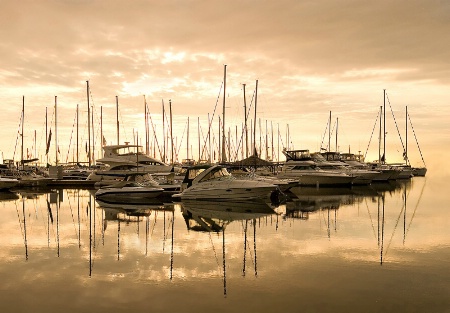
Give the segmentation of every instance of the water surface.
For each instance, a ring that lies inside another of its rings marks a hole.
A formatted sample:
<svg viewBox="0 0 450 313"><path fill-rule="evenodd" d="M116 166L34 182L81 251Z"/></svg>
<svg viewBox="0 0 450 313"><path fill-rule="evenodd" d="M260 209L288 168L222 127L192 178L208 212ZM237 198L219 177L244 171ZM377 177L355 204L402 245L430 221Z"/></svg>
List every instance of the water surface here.
<svg viewBox="0 0 450 313"><path fill-rule="evenodd" d="M445 180L419 177L406 181L362 187L329 189L301 188L293 189L293 200L279 206L271 206L255 203L154 203L144 206L113 205L96 202L93 196L95 190L60 189L50 190L25 189L0 193L1 226L0 297L4 312L47 312L57 310L63 312L195 312L204 311L225 312L391 312L450 312L450 249L449 194L443 190Z"/></svg>

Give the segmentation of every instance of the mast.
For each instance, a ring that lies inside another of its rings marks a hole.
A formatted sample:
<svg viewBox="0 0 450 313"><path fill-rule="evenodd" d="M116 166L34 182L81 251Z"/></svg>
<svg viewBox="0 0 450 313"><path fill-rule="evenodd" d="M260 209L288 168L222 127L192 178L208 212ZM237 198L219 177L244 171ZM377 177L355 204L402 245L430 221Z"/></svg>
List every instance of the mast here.
<svg viewBox="0 0 450 313"><path fill-rule="evenodd" d="M170 121L170 128L171 146L171 163L173 166L174 162L174 143L173 139L172 122L172 112L171 99L169 99L169 103Z"/></svg>
<svg viewBox="0 0 450 313"><path fill-rule="evenodd" d="M187 159L189 159L189 117L188 115L187 126Z"/></svg>
<svg viewBox="0 0 450 313"><path fill-rule="evenodd" d="M245 154L245 158L248 158L248 134L247 119L248 115L247 117L246 99L246 89L245 91L246 84L243 84L244 102L244 121L245 139L246 145Z"/></svg>
<svg viewBox="0 0 450 313"><path fill-rule="evenodd" d="M92 163L95 164L95 140L94 123L94 108L92 105L92 112L91 116L92 120Z"/></svg>
<svg viewBox="0 0 450 313"><path fill-rule="evenodd" d="M45 134L46 142L46 164L48 164L48 125L47 112L47 108L46 106L45 115L45 124L46 136Z"/></svg>
<svg viewBox="0 0 450 313"><path fill-rule="evenodd" d="M24 114L25 102L24 97L23 95L22 112L22 121L21 130L22 128L21 137L21 159L22 169L24 169L24 149Z"/></svg>
<svg viewBox="0 0 450 313"><path fill-rule="evenodd" d="M380 119L379 136L379 151L378 162L380 166L381 164L381 147L382 131L382 123L381 116L383 112L383 108L384 107L380 106Z"/></svg>
<svg viewBox="0 0 450 313"><path fill-rule="evenodd" d="M406 134L405 145L405 151L403 156L405 161L405 164L408 165L408 108L406 105L405 127Z"/></svg>
<svg viewBox="0 0 450 313"><path fill-rule="evenodd" d="M55 96L55 140L56 158L56 166L58 166L58 144L57 121L57 96Z"/></svg>
<svg viewBox="0 0 450 313"><path fill-rule="evenodd" d="M104 141L103 130L103 120L102 105L100 108L100 124L101 146L102 148L105 144L104 142L105 140Z"/></svg>
<svg viewBox="0 0 450 313"><path fill-rule="evenodd" d="M164 102L162 99L162 114L163 132L163 161L165 164L166 160L166 142L165 125L165 113L164 106Z"/></svg>
<svg viewBox="0 0 450 313"><path fill-rule="evenodd" d="M76 137L76 158L77 166L79 163L79 104L77 104L77 114L76 112L77 120Z"/></svg>
<svg viewBox="0 0 450 313"><path fill-rule="evenodd" d="M332 151L331 150L331 110L329 113L329 123L328 121L329 128L328 126L329 133L328 148L328 152Z"/></svg>
<svg viewBox="0 0 450 313"><path fill-rule="evenodd" d="M385 163L386 159L386 124L385 126L386 120L386 100L385 89L383 89L383 163Z"/></svg>
<svg viewBox="0 0 450 313"><path fill-rule="evenodd" d="M225 112L226 92L226 69L227 65L224 65L224 88L223 105L223 109L222 128L222 147L221 158L221 162L224 163L228 160L227 159L225 151Z"/></svg>
<svg viewBox="0 0 450 313"><path fill-rule="evenodd" d="M268 122L266 119L265 128L265 132L266 148L266 160L270 159L269 158L269 151L268 134Z"/></svg>
<svg viewBox="0 0 450 313"><path fill-rule="evenodd" d="M256 145L256 122L257 104L257 100L258 80L256 80L255 98L255 102L254 117L253 137L253 153L256 157L257 156Z"/></svg>
<svg viewBox="0 0 450 313"><path fill-rule="evenodd" d="M337 138L335 138L336 150L334 151L338 152L338 118L336 118L336 135L335 137Z"/></svg>
<svg viewBox="0 0 450 313"><path fill-rule="evenodd" d="M147 112L147 107L145 99L145 94L144 97L144 115L145 133L145 152L147 156L149 153L149 141L148 143L149 138L148 129Z"/></svg>
<svg viewBox="0 0 450 313"><path fill-rule="evenodd" d="M200 131L200 124L199 117L196 119L198 120L197 127L198 143L198 161L200 161L201 157L201 148Z"/></svg>
<svg viewBox="0 0 450 313"><path fill-rule="evenodd" d="M89 94L89 81L86 81L87 85L87 99L88 115L88 119L87 117L88 123L88 164L90 168L91 166L91 154L90 137L90 111Z"/></svg>
<svg viewBox="0 0 450 313"><path fill-rule="evenodd" d="M119 119L118 102L118 97L116 94L116 119L117 135L117 145L121 144L120 143L119 136Z"/></svg>

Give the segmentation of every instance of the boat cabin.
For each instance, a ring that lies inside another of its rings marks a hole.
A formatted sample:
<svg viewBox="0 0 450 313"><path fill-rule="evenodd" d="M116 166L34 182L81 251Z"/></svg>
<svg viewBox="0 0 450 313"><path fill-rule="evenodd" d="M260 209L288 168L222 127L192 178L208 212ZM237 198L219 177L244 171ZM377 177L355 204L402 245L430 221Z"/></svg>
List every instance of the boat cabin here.
<svg viewBox="0 0 450 313"><path fill-rule="evenodd" d="M295 161L311 160L311 156L309 150L305 149L299 150L286 150L285 148L282 152L286 157L286 161L292 160Z"/></svg>

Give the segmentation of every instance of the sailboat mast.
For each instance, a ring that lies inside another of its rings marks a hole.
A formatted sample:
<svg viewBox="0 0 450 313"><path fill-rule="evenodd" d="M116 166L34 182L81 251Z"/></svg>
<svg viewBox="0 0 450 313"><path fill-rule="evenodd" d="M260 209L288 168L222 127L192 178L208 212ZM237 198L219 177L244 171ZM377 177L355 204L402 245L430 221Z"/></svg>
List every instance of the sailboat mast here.
<svg viewBox="0 0 450 313"><path fill-rule="evenodd" d="M226 69L227 65L224 65L224 88L223 105L223 109L222 128L222 146L221 159L222 163L226 162L227 158L226 159L225 146L225 113L226 93Z"/></svg>
<svg viewBox="0 0 450 313"><path fill-rule="evenodd" d="M22 131L21 132L21 158L22 170L24 167L24 161L23 163L24 157L24 121L24 110L25 104L24 95L23 98L22 111L21 124L22 122L21 127Z"/></svg>
<svg viewBox="0 0 450 313"><path fill-rule="evenodd" d="M91 116L92 120L92 163L95 164L95 140L94 123L94 106L91 107L92 112Z"/></svg>
<svg viewBox="0 0 450 313"><path fill-rule="evenodd" d="M56 166L58 166L58 161L59 163L58 156L58 144L57 121L57 96L55 96L55 140L56 158Z"/></svg>
<svg viewBox="0 0 450 313"><path fill-rule="evenodd" d="M329 123L328 121L329 128L328 126L329 134L328 148L328 152L332 151L331 150L331 110L329 113Z"/></svg>
<svg viewBox="0 0 450 313"><path fill-rule="evenodd" d="M244 102L244 121L245 139L246 145L245 154L245 158L248 158L248 134L247 119L248 115L247 117L246 97L246 88L245 90L246 84L243 84Z"/></svg>
<svg viewBox="0 0 450 313"><path fill-rule="evenodd" d="M383 108L384 107L380 106L380 118L379 135L379 151L378 162L380 166L381 164L381 147L382 131L382 121L381 117L383 112Z"/></svg>
<svg viewBox="0 0 450 313"><path fill-rule="evenodd" d="M408 165L408 108L406 105L405 127L405 133L406 131L405 137L406 135L405 144L405 150L404 154L405 164Z"/></svg>
<svg viewBox="0 0 450 313"><path fill-rule="evenodd" d="M189 117L188 115L187 126L187 159L189 159L189 127L190 129L189 125L190 127L189 122Z"/></svg>
<svg viewBox="0 0 450 313"><path fill-rule="evenodd" d="M197 128L198 144L198 161L200 161L201 157L201 147L200 130L200 119L198 116L197 121Z"/></svg>
<svg viewBox="0 0 450 313"><path fill-rule="evenodd" d="M77 113L76 111L77 120L76 137L76 158L77 166L79 163L79 104L77 104Z"/></svg>
<svg viewBox="0 0 450 313"><path fill-rule="evenodd" d="M117 145L121 144L120 143L119 136L119 118L118 101L118 97L116 94L116 119L117 135Z"/></svg>
<svg viewBox="0 0 450 313"><path fill-rule="evenodd" d="M338 152L338 118L336 118L336 133L335 144L336 150L334 151Z"/></svg>
<svg viewBox="0 0 450 313"><path fill-rule="evenodd" d="M46 164L48 164L48 123L47 112L47 108L46 106L45 120L46 136L45 134L46 142Z"/></svg>
<svg viewBox="0 0 450 313"><path fill-rule="evenodd" d="M256 145L256 120L257 106L257 102L258 80L256 80L255 98L255 102L254 117L253 137L253 152L255 156L257 156Z"/></svg>
<svg viewBox="0 0 450 313"><path fill-rule="evenodd" d="M147 107L145 99L145 94L144 97L144 114L145 138L145 152L147 156L149 153L149 139L148 126Z"/></svg>
<svg viewBox="0 0 450 313"><path fill-rule="evenodd" d="M174 145L173 136L173 132L172 128L173 128L172 112L171 99L169 99L169 103L170 121L170 128L171 146L171 163L173 166L174 162Z"/></svg>
<svg viewBox="0 0 450 313"><path fill-rule="evenodd" d="M90 111L89 94L89 81L86 81L87 85L87 100L88 116L87 121L88 119L88 164L90 168L91 166L91 154L90 137Z"/></svg>
<svg viewBox="0 0 450 313"><path fill-rule="evenodd" d="M163 162L166 162L166 141L165 124L165 115L164 102L162 99L162 114L163 132Z"/></svg>
<svg viewBox="0 0 450 313"><path fill-rule="evenodd" d="M100 130L101 142L101 146L102 148L105 144L104 142L103 129L103 116L102 105L100 108Z"/></svg>
<svg viewBox="0 0 450 313"><path fill-rule="evenodd" d="M385 126L386 120L386 100L385 89L383 89L383 154L384 158L383 159L383 163L385 163L386 159L386 124Z"/></svg>

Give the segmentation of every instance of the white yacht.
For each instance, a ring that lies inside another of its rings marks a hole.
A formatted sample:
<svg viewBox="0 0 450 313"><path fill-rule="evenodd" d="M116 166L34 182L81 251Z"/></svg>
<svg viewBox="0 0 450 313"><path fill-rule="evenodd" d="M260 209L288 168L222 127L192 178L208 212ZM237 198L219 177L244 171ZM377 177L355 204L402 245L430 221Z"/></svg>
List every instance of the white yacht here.
<svg viewBox="0 0 450 313"><path fill-rule="evenodd" d="M220 165L208 165L207 164L192 167L188 169L182 184L181 193L172 196L183 200L187 199L208 200L220 200L235 201L257 199L270 200L273 202L278 201L281 192L277 185L263 181L248 179L240 179L233 176L228 172L226 168Z"/></svg>
<svg viewBox="0 0 450 313"><path fill-rule="evenodd" d="M381 175L381 172L362 167L356 167L342 161L341 157L339 152L326 152L324 153L313 153L312 156L313 159L322 170L329 171L340 171L347 174L355 177L352 183L354 185L367 185L371 183L374 179Z"/></svg>
<svg viewBox="0 0 450 313"><path fill-rule="evenodd" d="M151 186L145 186L137 182L133 181L124 181L108 187L100 188L95 194L95 198L104 202L136 204L145 203L149 200L157 197L163 194L164 190L165 189L157 187Z"/></svg>
<svg viewBox="0 0 450 313"><path fill-rule="evenodd" d="M103 158L97 159L97 162L108 165L111 169L117 166L129 165L141 168L148 173L167 173L173 170L173 166L151 157L143 153L143 147L140 145L136 145L124 144L122 145L108 145L103 147L104 153Z"/></svg>
<svg viewBox="0 0 450 313"><path fill-rule="evenodd" d="M1 177L0 175L0 190L6 190L16 186L19 185L19 181L17 179L13 178Z"/></svg>
<svg viewBox="0 0 450 313"><path fill-rule="evenodd" d="M281 178L296 178L301 186L347 186L352 185L352 183L356 178L356 176L349 175L340 171L326 171L321 169L316 162L312 160L309 150L289 150L291 151L284 150L283 152L287 159L278 175Z"/></svg>

